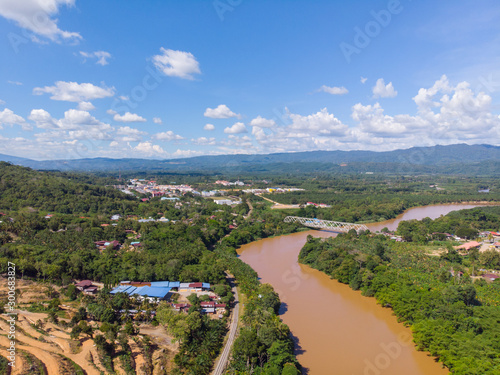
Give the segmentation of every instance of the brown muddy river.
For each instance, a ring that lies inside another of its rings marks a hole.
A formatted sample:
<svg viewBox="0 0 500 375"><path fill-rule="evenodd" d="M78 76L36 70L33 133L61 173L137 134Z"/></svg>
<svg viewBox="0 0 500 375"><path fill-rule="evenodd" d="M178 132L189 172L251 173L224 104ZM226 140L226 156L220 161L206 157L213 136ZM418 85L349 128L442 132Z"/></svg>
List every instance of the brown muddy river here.
<svg viewBox="0 0 500 375"><path fill-rule="evenodd" d="M374 298L363 297L360 292L351 290L348 286L331 279L326 275L307 266L297 264L298 255L308 236L321 237L336 236L333 232L314 230L257 241L238 249L241 259L257 271L263 283L270 283L279 294L282 301L282 319L290 328L296 340L296 353L300 362L306 369L306 374L319 375L428 375L448 374L449 372L426 353L416 351L412 342L411 331L398 322L390 309L381 307ZM427 217L436 218L454 210L472 208L479 205L465 204L449 204L414 208L392 220L368 225L371 231L375 231L384 228L395 229L401 220L420 219Z"/></svg>

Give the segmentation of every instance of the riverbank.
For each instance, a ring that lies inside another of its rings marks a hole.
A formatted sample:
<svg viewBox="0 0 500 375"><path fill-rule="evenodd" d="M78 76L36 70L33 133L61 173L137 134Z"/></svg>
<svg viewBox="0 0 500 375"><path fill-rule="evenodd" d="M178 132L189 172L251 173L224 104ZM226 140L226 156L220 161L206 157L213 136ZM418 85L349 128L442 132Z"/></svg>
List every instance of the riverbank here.
<svg viewBox="0 0 500 375"><path fill-rule="evenodd" d="M282 301L281 318L290 328L297 341L296 354L301 364L309 369L310 374L331 374L334 367L339 374L362 374L377 359L385 358L383 348L392 343L399 344L401 351L397 357L392 359L382 374L393 375L399 374L418 375L439 375L449 373L425 353L416 351L413 345L407 346L400 344L400 338L412 332L392 316L392 311L379 306L374 299L362 297L360 292L353 291L348 286L331 279L325 274L297 262L298 255L309 235L316 237L333 237L334 233L322 231L307 231L258 241L242 246L238 251L241 259L257 271L262 282L270 283L279 294ZM464 204L453 205L443 204L410 209L390 222L396 227L399 221L416 218L438 217L451 211L472 208ZM371 231L380 230L389 223L383 222L369 225Z"/></svg>
<svg viewBox="0 0 500 375"><path fill-rule="evenodd" d="M497 339L500 329L497 323L500 316L500 283L489 283L483 278L473 284L467 275L477 267L488 267L491 258L472 253L461 257L452 249L439 258L429 256L425 246L417 242L398 243L385 236L349 233L325 241L315 238L308 239L299 256L299 261L323 272L354 290L361 290L364 296L374 296L379 304L390 308L400 321L411 327L417 348L428 352L456 374L465 375L474 374L491 375L500 373L500 360L496 357L490 357L487 353L500 351L500 344ZM479 229L496 229L500 218L500 210L496 209L467 211L438 219L421 221L414 233L420 233L425 228L421 243L426 243L425 236L434 232L436 225L451 233L455 233L456 228L463 228L467 225L479 225L478 216L482 219ZM496 268L500 265L496 254Z"/></svg>

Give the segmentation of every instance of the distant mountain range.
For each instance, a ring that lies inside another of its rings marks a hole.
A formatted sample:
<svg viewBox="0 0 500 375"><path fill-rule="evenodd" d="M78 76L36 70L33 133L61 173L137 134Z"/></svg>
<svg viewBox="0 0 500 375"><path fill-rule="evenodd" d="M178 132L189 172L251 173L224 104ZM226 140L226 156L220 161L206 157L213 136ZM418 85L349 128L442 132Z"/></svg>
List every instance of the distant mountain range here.
<svg viewBox="0 0 500 375"><path fill-rule="evenodd" d="M0 154L0 160L40 170L81 171L103 172L108 171L190 172L235 173L255 173L272 172L303 173L307 172L358 173L367 172L401 174L430 173L446 173L500 175L500 147L488 145L475 145L458 144L445 146L421 147L383 152L367 151L318 151L268 154L203 156L187 158L162 160L140 159L121 159L101 158L39 161Z"/></svg>

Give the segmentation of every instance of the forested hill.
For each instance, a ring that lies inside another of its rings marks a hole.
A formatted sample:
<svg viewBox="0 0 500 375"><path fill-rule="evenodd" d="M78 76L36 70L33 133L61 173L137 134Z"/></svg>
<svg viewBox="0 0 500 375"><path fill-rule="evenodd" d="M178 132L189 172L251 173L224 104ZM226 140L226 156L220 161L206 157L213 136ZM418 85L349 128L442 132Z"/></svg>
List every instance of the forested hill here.
<svg viewBox="0 0 500 375"><path fill-rule="evenodd" d="M159 171L193 171L235 173L287 172L292 173L317 172L342 173L354 173L367 172L409 174L429 173L473 174L492 175L500 173L500 147L488 145L475 145L457 144L445 146L421 147L383 152L365 151L320 151L250 155L229 155L207 156L166 160L126 159L112 159L106 158L38 161L13 157L0 154L0 159L36 169L70 171L115 171L136 170Z"/></svg>
<svg viewBox="0 0 500 375"><path fill-rule="evenodd" d="M56 213L105 213L131 211L138 205L137 198L122 193L115 189L92 185L80 181L86 178L82 176L70 176L59 173L35 171L31 169L0 162L0 210L7 211L15 211L23 209L33 209Z"/></svg>

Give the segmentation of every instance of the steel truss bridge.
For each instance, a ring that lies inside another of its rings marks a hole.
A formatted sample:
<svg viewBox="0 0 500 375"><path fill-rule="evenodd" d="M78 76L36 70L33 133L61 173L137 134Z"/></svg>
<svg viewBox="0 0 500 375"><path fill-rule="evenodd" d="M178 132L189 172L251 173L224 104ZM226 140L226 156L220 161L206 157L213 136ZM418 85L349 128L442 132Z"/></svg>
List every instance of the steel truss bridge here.
<svg viewBox="0 0 500 375"><path fill-rule="evenodd" d="M283 221L288 223L293 222L299 223L305 226L317 229L329 229L334 231L343 232L348 232L352 229L356 230L357 232L369 230L367 226L363 224L356 224L315 219L291 216L287 216Z"/></svg>

